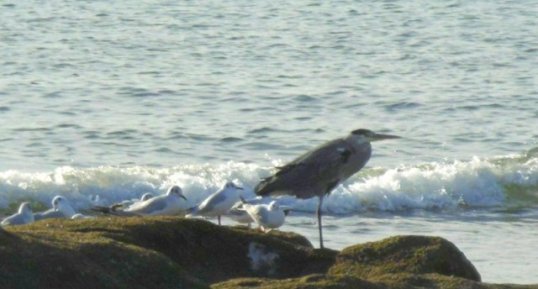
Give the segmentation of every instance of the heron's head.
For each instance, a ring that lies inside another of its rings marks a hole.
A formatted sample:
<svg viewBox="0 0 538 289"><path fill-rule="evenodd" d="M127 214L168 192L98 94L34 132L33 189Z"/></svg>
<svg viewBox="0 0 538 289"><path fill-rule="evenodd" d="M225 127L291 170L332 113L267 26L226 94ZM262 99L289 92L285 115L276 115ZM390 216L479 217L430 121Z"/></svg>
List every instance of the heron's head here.
<svg viewBox="0 0 538 289"><path fill-rule="evenodd" d="M18 213L23 214L32 214L32 211L31 206L29 202L22 202L20 206L18 212Z"/></svg>
<svg viewBox="0 0 538 289"><path fill-rule="evenodd" d="M366 129L358 129L351 132L351 135L355 137L356 138L358 138L359 142L371 142L383 140L388 139L396 139L401 137L394 135L376 133L370 130Z"/></svg>
<svg viewBox="0 0 538 289"><path fill-rule="evenodd" d="M176 195L186 200L188 199L183 195L182 189L179 186L175 185L171 187L168 192L167 195Z"/></svg>

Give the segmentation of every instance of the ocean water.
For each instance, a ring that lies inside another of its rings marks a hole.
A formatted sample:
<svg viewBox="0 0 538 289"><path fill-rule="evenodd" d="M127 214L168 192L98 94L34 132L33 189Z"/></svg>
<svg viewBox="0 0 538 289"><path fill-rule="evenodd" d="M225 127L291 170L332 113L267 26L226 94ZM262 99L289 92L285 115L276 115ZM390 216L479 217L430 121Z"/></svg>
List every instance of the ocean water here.
<svg viewBox="0 0 538 289"><path fill-rule="evenodd" d="M139 196L145 192L161 193L172 184L180 184L193 205L214 191L228 178L246 186L246 197L254 197L252 188L277 167L322 142L345 135L353 129L364 128L400 135L403 139L373 143L374 152L367 166L340 186L324 201L326 246L337 249L398 234L440 235L455 243L476 266L485 282L538 284L538 38L538 6L535 0L509 1L272 1L268 3L207 1L50 1L4 1L0 3L0 208L6 213L23 199L48 204L55 194L64 194L78 210ZM317 246L316 200L280 199L295 208L283 229L304 234Z"/></svg>

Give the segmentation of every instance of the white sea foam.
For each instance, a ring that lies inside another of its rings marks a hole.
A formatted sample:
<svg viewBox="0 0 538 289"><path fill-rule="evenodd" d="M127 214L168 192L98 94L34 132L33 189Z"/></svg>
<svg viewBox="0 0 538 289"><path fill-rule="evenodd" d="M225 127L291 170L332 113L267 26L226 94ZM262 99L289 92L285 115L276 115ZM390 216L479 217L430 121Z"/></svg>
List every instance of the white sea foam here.
<svg viewBox="0 0 538 289"><path fill-rule="evenodd" d="M456 161L424 164L386 169L376 168L367 168L336 188L324 203L324 210L336 214L347 214L369 210L394 211L413 209L424 209L428 210L503 206L519 198L519 194L533 205L538 204L538 194L535 189L538 185L538 158L527 159L515 156L501 158L483 159L476 158L466 161ZM150 192L156 195L164 193L167 188L174 184L180 185L192 206L197 204L217 189L225 180L235 180L245 186L245 198L254 197L253 188L261 178L270 174L274 170L247 163L230 162L214 165L186 165L160 169L136 166L124 168L112 167L102 167L83 169L68 167L60 167L51 172L26 172L10 170L0 173L0 207L5 208L11 204L26 200L33 200L48 204L55 195L61 194L67 198L76 210L86 209L97 202L101 204L110 204L126 199L138 198L144 193ZM289 197L285 197L280 200L281 204L289 205L299 210L314 211L317 204L316 199L300 200ZM516 191L510 191L514 187L518 187Z"/></svg>

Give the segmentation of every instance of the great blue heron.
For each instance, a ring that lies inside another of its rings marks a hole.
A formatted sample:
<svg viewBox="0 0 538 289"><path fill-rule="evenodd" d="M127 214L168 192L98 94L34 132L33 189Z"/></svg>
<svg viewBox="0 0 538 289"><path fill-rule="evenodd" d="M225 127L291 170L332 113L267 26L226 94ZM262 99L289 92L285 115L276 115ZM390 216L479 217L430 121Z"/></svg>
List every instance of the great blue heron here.
<svg viewBox="0 0 538 289"><path fill-rule="evenodd" d="M305 199L317 196L319 200L317 210L320 248L323 248L322 222L321 223L323 197L328 194L339 184L360 170L367 162L371 155L371 142L387 139L399 138L398 136L378 133L365 129L358 129L351 132L348 136L330 141L300 156L284 166L280 167L275 174L261 181L255 188L255 193L260 196L275 195L293 195L298 198Z"/></svg>

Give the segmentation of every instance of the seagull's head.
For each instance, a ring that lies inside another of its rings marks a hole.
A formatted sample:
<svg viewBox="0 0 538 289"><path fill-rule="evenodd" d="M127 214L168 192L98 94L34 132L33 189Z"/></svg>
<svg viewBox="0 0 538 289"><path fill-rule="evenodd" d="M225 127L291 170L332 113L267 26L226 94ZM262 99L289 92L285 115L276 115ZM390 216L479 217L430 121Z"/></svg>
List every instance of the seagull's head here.
<svg viewBox="0 0 538 289"><path fill-rule="evenodd" d="M237 185L232 181L227 181L224 186L224 189L228 189L243 190L243 188Z"/></svg>
<svg viewBox="0 0 538 289"><path fill-rule="evenodd" d="M358 141L359 143L370 142L378 141L388 139L395 139L400 138L399 136L387 134L376 133L370 130L360 128L362 129L358 129L351 132L351 137L352 137Z"/></svg>
<svg viewBox="0 0 538 289"><path fill-rule="evenodd" d="M177 185L175 185L171 187L167 193L167 195L175 195L180 197L186 200L188 199L183 195L182 189Z"/></svg>
<svg viewBox="0 0 538 289"><path fill-rule="evenodd" d="M58 209L62 203L63 204L65 201L65 199L61 196L55 196L52 200L52 206L54 209Z"/></svg>
<svg viewBox="0 0 538 289"><path fill-rule="evenodd" d="M52 201L52 204L53 208L61 212L65 215L69 217L70 217L76 213L67 200L67 199L62 196L55 196Z"/></svg>
<svg viewBox="0 0 538 289"><path fill-rule="evenodd" d="M274 210L278 210L280 208L278 202L275 200L274 200L270 202L268 206L269 206L269 210L274 211Z"/></svg>
<svg viewBox="0 0 538 289"><path fill-rule="evenodd" d="M141 196L141 201L145 201L149 199L153 198L153 194L151 193L146 193Z"/></svg>
<svg viewBox="0 0 538 289"><path fill-rule="evenodd" d="M18 212L18 213L23 214L32 214L32 211L31 206L29 202L22 202L20 206Z"/></svg>

